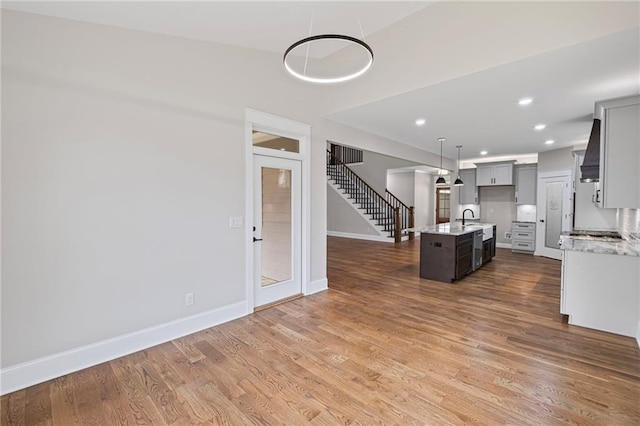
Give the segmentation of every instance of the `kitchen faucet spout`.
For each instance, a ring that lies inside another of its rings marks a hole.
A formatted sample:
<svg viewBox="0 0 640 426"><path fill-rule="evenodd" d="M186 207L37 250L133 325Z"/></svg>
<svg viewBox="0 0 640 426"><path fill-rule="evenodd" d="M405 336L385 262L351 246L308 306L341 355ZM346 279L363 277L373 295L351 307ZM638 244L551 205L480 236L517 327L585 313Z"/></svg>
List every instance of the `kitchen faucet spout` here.
<svg viewBox="0 0 640 426"><path fill-rule="evenodd" d="M462 217L462 225L464 228L465 224L465 215L466 211L470 211L473 219L475 216L473 211L474 210L466 208L468 209L463 210Z"/></svg>

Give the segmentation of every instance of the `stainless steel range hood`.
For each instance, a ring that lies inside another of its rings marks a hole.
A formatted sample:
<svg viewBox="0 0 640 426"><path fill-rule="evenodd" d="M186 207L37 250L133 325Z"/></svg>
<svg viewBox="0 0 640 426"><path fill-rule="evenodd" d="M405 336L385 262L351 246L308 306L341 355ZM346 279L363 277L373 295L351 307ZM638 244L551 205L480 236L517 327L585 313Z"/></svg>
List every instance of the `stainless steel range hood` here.
<svg viewBox="0 0 640 426"><path fill-rule="evenodd" d="M600 156L600 138L601 120L596 118L594 120L585 155L581 168L581 175L580 182L599 182Z"/></svg>

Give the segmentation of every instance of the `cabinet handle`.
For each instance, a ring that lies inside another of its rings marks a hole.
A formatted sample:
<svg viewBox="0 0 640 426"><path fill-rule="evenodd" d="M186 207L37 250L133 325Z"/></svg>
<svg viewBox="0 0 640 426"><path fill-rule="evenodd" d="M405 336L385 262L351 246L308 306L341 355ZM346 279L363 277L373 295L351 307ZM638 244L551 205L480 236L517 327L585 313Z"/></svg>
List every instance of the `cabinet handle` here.
<svg viewBox="0 0 640 426"><path fill-rule="evenodd" d="M601 191L599 188L596 192L596 203L599 203L600 202L599 198L600 192Z"/></svg>

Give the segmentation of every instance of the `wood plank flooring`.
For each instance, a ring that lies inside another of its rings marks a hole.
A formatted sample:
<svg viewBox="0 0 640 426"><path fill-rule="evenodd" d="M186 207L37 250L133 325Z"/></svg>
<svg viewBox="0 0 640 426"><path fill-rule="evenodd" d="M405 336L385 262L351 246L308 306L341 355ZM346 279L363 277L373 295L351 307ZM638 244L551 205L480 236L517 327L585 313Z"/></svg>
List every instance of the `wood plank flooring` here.
<svg viewBox="0 0 640 426"><path fill-rule="evenodd" d="M151 425L224 424L236 425L255 424L291 425L376 424L474 424L549 425L561 424L640 425L640 352L634 339L570 326L559 313L560 262L499 249L493 261L458 283L448 284L422 279L418 276L419 239L397 245L329 237L328 245L329 291L287 302L205 331L1 397L1 425L25 424L86 425L146 424Z"/></svg>

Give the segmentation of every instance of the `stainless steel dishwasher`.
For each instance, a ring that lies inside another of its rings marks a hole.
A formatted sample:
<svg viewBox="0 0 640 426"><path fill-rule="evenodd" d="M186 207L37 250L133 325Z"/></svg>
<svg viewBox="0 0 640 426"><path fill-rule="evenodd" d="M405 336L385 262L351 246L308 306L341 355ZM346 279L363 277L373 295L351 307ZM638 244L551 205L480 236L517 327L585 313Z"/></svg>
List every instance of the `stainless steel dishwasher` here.
<svg viewBox="0 0 640 426"><path fill-rule="evenodd" d="M483 229L478 229L480 230L474 231L473 240L473 269L474 271L478 269L482 266L483 256Z"/></svg>

